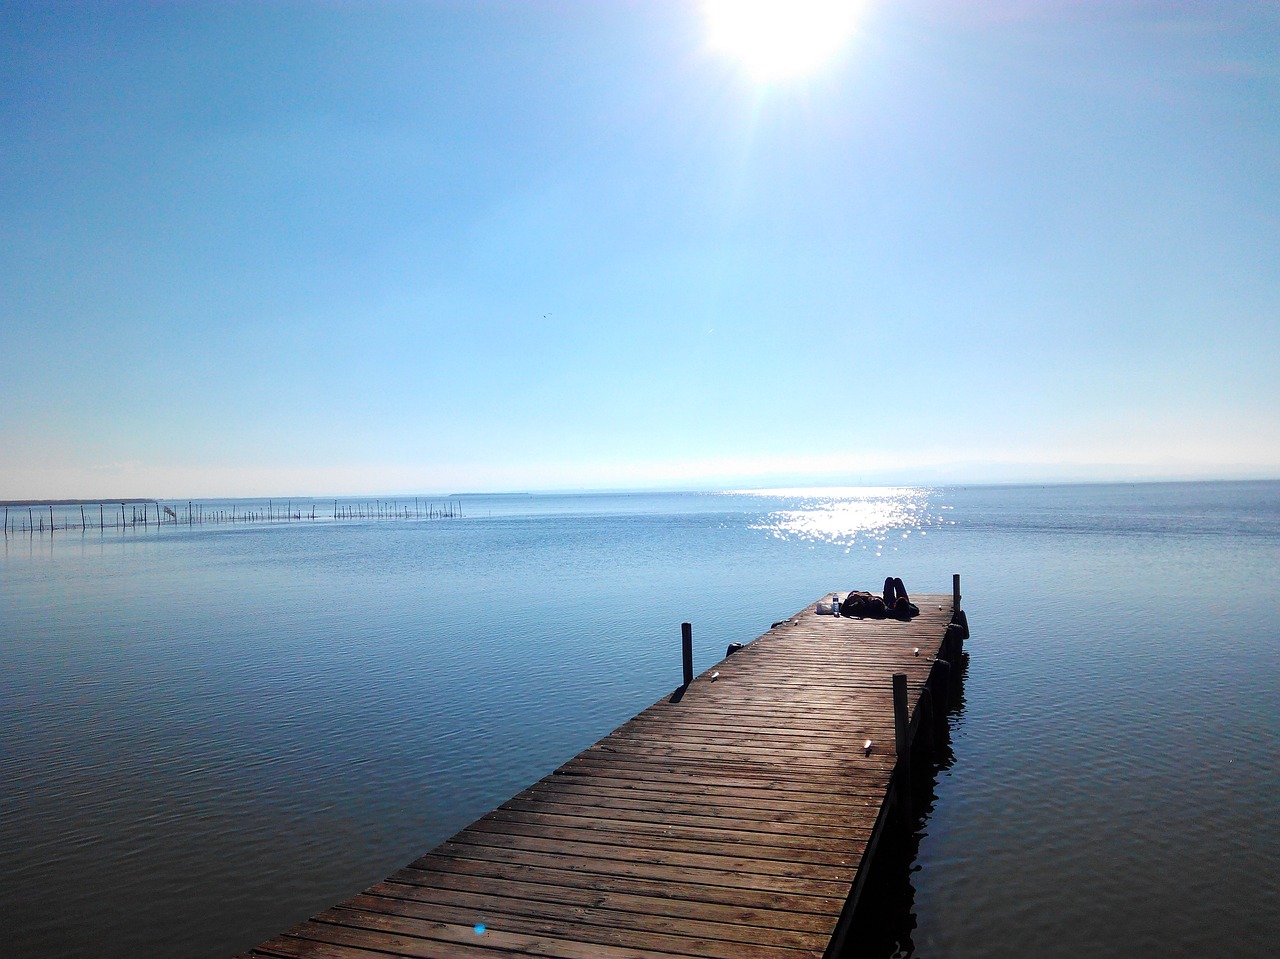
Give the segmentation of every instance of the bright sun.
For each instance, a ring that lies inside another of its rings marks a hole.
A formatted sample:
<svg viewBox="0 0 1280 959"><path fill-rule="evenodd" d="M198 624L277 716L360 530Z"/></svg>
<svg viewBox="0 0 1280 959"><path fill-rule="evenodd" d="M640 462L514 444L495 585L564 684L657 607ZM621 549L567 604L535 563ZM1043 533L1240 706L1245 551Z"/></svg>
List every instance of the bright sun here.
<svg viewBox="0 0 1280 959"><path fill-rule="evenodd" d="M704 0L711 49L736 60L755 78L763 81L783 79L808 73L820 67L850 38L862 4L851 0Z"/></svg>

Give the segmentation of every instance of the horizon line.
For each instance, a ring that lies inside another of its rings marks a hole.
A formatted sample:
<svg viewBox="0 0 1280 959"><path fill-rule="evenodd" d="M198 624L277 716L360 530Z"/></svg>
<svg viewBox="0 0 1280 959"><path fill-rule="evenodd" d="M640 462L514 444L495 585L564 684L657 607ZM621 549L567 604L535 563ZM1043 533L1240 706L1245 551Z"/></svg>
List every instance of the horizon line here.
<svg viewBox="0 0 1280 959"><path fill-rule="evenodd" d="M448 493L412 492L394 492L261 494L157 496L34 498L0 500L2 508L153 503L169 503L198 500L306 500L417 499L444 500L483 497L521 497L585 495L699 494L774 493L809 490L868 490L892 488L962 488L977 487L998 488L1092 486L1124 486L1221 483L1280 482L1280 475L1228 476L1143 477L1120 479L1039 479L935 482L811 483L754 486L743 484L713 484L682 486L668 484L630 487L554 487L535 489L456 491Z"/></svg>

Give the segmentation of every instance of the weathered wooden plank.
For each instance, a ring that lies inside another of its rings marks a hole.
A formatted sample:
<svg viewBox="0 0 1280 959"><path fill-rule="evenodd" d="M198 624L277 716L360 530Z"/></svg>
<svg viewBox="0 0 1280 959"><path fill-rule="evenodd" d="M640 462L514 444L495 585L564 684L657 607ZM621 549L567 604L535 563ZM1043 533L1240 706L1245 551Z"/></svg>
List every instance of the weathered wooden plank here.
<svg viewBox="0 0 1280 959"><path fill-rule="evenodd" d="M558 775L586 776L604 774L611 776L653 777L657 781L708 781L723 777L748 784L777 783L781 792L788 781L799 783L805 776L812 780L815 790L827 789L834 792L854 772L886 785L896 763L892 728L866 735L879 745L866 762L858 766L839 770L829 766L751 762L729 759L710 759L698 762L696 771L671 768L684 756L648 757L638 754L582 755L557 771Z"/></svg>
<svg viewBox="0 0 1280 959"><path fill-rule="evenodd" d="M668 803L646 803L636 808L611 797L599 797L595 803L588 796L578 796L576 802L549 797L537 800L512 799L502 805L499 811L551 817L570 828L582 821L634 822L640 824L657 823L674 826L718 830L721 835L730 836L742 835L749 841L764 835L807 843L820 837L843 838L853 834L862 818L857 809L843 814L832 812L801 817L794 813L776 813L772 816L752 818L740 815L730 806L688 805L680 808Z"/></svg>
<svg viewBox="0 0 1280 959"><path fill-rule="evenodd" d="M274 959L386 959L386 953L329 943L294 938L288 935L282 935L247 954L252 959L267 957ZM477 955L492 959L493 953L472 953L468 959L477 959ZM454 957L442 957L442 959L454 959Z"/></svg>
<svg viewBox="0 0 1280 959"><path fill-rule="evenodd" d="M746 872L714 865L673 867L672 863L635 858L626 860L590 856L591 850L575 850L560 852L521 848L514 844L489 846L455 842L450 840L433 851L429 856L483 860L494 863L525 864L580 871L598 876L648 879L666 882L685 881L703 885L750 889L829 898L843 898L848 892L848 883L829 876L814 877L809 874L789 875L757 870ZM413 864L425 869L424 858Z"/></svg>
<svg viewBox="0 0 1280 959"><path fill-rule="evenodd" d="M711 809L721 809L734 804L741 806L744 813L754 810L810 810L814 805L824 810L836 806L865 806L869 800L879 805L884 793L860 781L850 784L847 791L782 789L767 783L726 782L719 778L683 779L668 775L662 783L651 783L602 773L597 775L556 775L540 781L519 797L552 798L559 795L589 794L681 804L699 804Z"/></svg>
<svg viewBox="0 0 1280 959"><path fill-rule="evenodd" d="M486 837L523 838L543 838L558 842L587 841L604 845L618 845L630 850L693 852L714 856L789 862L844 864L848 859L848 842L839 840L801 841L806 837L782 837L764 834L758 836L737 832L669 826L658 823L641 823L579 818L577 822L566 822L560 817L513 814L511 818L496 817L491 814L469 826L468 834L482 834Z"/></svg>
<svg viewBox="0 0 1280 959"><path fill-rule="evenodd" d="M347 946L369 951L360 953L361 958L372 955L385 959L387 955L417 959L494 959L494 950L502 950L509 954L544 957L548 959L671 959L671 953L635 948L621 948L595 943L585 943L552 937L495 931L477 934L472 926L442 923L433 924L430 935L414 936L313 920L292 932L293 938L322 945ZM346 954L340 954L334 959L346 959Z"/></svg>
<svg viewBox="0 0 1280 959"><path fill-rule="evenodd" d="M683 816L675 814L656 815L651 812L616 811L605 807L560 807L546 804L536 809L518 809L505 805L483 818L481 822L517 822L570 830L581 828L597 831L617 832L626 836L661 835L698 841L725 842L746 846L754 844L822 850L842 849L853 829L829 822L818 825L774 822L754 824L759 828L751 829L747 823L726 823L723 818Z"/></svg>
<svg viewBox="0 0 1280 959"><path fill-rule="evenodd" d="M823 932L827 924L821 915L775 908L747 907L740 902L720 903L686 899L665 894L665 885L653 884L646 895L565 885L560 882L532 882L505 876L500 887L484 877L452 871L432 874L421 884L387 880L372 887L365 893L391 899L405 899L423 902L453 902L455 896L466 895L477 909L484 902L503 903L523 903L526 899L533 905L516 907L538 909L556 906L660 916L666 921L674 923L686 919L710 922L731 926L735 934L725 938L734 938L738 935L754 937L757 929L775 929L814 934Z"/></svg>
<svg viewBox="0 0 1280 959"><path fill-rule="evenodd" d="M459 923L482 921L487 928L508 931L534 931L545 934L550 928L563 929L566 925L603 926L605 932L596 931L591 941L605 938L616 943L616 934L624 930L664 937L667 946L671 938L699 940L767 947L771 956L775 949L812 951L826 946L826 940L819 934L691 917L674 917L661 908L663 900L651 899L645 908L622 910L596 905L572 905L537 899L467 893L447 890L430 890L434 895L409 901L365 893L351 899L341 908L440 922L454 916ZM697 945L679 943L678 952L699 952ZM711 956L723 954L725 946L716 946ZM650 945L657 945L659 940L649 939Z"/></svg>
<svg viewBox="0 0 1280 959"><path fill-rule="evenodd" d="M830 894L795 888L785 891L708 883L703 872L691 871L676 879L665 878L660 880L542 864L428 856L392 875L388 881L410 884L439 884L443 876L473 876L488 880L540 882L572 890L585 890L600 896L612 892L645 896L664 895L674 901L682 900L696 904L729 905L765 911L776 911L815 916L827 923L831 909L840 907L839 891Z"/></svg>
<svg viewBox="0 0 1280 959"><path fill-rule="evenodd" d="M674 873L684 869L717 870L755 876L805 877L839 883L852 880L851 856L815 853L802 860L774 847L740 847L737 855L681 840L667 842L654 838L628 843L622 837L584 831L585 839L573 838L564 830L529 830L494 833L470 827L449 840L452 844L554 853L593 860L666 866Z"/></svg>

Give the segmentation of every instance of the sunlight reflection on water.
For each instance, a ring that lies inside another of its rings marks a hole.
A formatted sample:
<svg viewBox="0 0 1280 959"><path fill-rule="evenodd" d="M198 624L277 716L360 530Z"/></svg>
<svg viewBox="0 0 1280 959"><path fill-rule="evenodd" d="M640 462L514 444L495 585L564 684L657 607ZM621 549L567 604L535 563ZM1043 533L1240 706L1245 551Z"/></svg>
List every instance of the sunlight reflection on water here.
<svg viewBox="0 0 1280 959"><path fill-rule="evenodd" d="M773 510L750 528L767 531L776 538L831 543L845 546L847 553L856 543L879 554L890 536L908 537L913 533L926 534L928 528L950 522L942 517L940 508L932 508L930 500L932 490L920 488L880 487L829 487L812 489L780 489L733 491L734 495L764 497L781 500L782 508Z"/></svg>

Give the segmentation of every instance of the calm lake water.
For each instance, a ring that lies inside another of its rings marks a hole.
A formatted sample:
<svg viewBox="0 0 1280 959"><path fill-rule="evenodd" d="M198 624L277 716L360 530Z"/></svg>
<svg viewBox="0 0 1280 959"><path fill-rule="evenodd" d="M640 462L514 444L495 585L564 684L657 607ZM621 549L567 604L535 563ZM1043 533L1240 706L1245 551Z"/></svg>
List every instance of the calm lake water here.
<svg viewBox="0 0 1280 959"><path fill-rule="evenodd" d="M1280 482L1244 483L787 491L760 493L462 497L463 518L331 520L7 535L0 567L0 896L5 920L3 955L228 957L386 876L567 759L680 683L679 622L693 622L697 670L828 591L875 587L898 574L913 592L949 592L952 572L961 572L972 634L963 708L953 718L952 753L913 841L911 864L872 952L882 957L1273 956L1280 935Z"/></svg>

